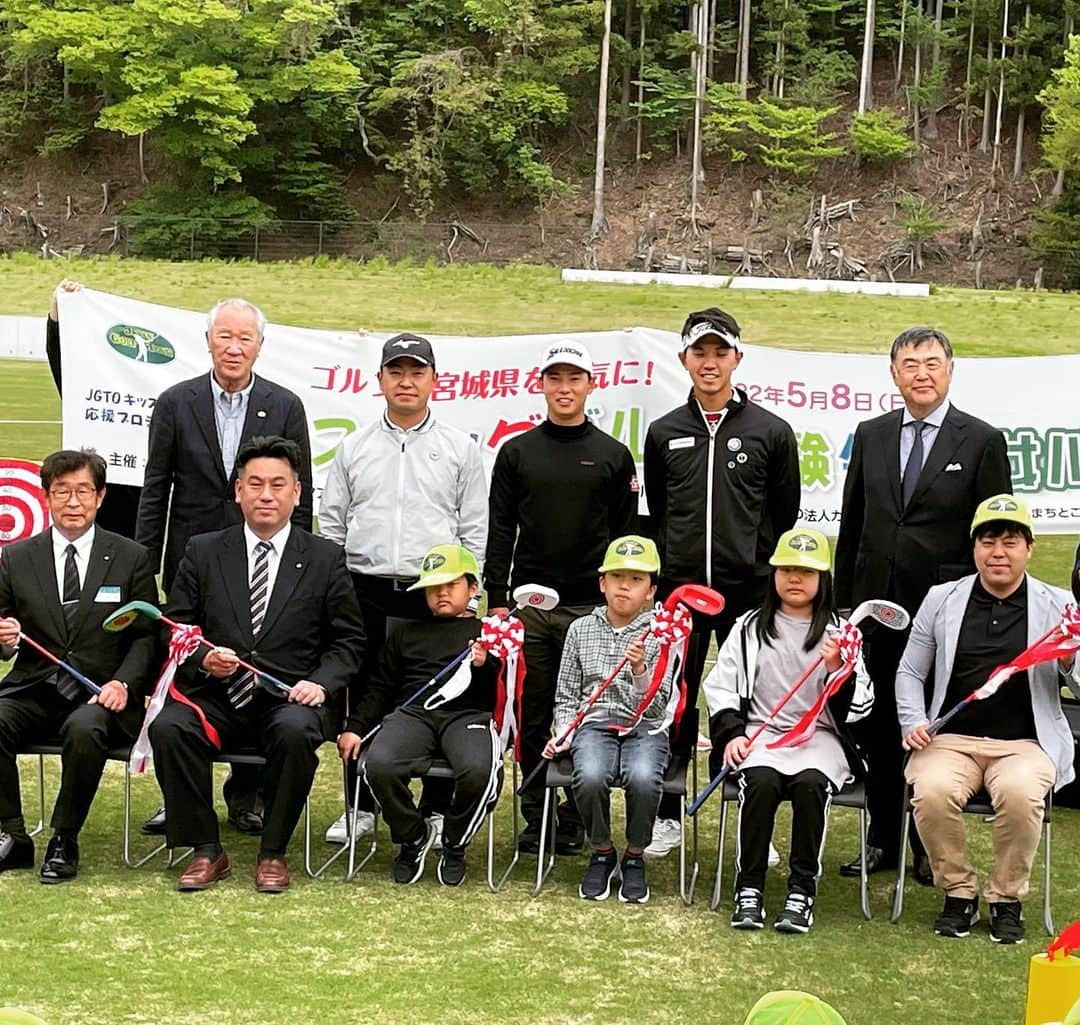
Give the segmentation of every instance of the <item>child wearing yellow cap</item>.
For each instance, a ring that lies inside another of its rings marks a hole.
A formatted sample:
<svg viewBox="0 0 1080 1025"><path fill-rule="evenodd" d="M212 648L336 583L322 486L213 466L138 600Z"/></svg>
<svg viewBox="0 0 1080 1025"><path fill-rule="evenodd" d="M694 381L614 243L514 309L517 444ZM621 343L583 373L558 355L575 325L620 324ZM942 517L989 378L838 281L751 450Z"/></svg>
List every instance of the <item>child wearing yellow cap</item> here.
<svg viewBox="0 0 1080 1025"><path fill-rule="evenodd" d="M393 881L406 886L420 880L437 832L416 807L410 789L410 779L425 772L435 759L445 759L455 772L453 798L444 818L443 848L437 871L440 883L452 887L461 884L466 871L465 849L498 797L502 780L502 748L491 717L496 698L499 661L476 642L482 627L474 612L480 574L475 556L460 545L434 546L422 560L419 580L409 589L423 589L432 618L404 621L390 631L372 680L353 710L337 745L344 761L363 755L363 775L399 848L393 867ZM405 708L397 708L472 643L473 655L458 672L472 675L462 692L436 704L431 694ZM361 737L381 721L382 728L361 752Z"/></svg>
<svg viewBox="0 0 1080 1025"><path fill-rule="evenodd" d="M605 900L611 893L613 881L620 879L619 900L628 903L647 903L649 895L643 851L651 838L670 746L664 719L672 684L667 678L642 715L637 715L647 691L658 650L655 639L644 640L661 563L653 540L630 534L609 543L598 582L606 603L570 624L562 654L555 697L555 736L561 736L596 689L626 656L626 664L591 708L568 744L573 760L573 793L593 852L578 891L582 899ZM626 849L621 863L611 839L610 796L614 785L624 789L626 804ZM566 750L550 740L542 754L550 759ZM627 733L618 729L633 724Z"/></svg>
<svg viewBox="0 0 1080 1025"><path fill-rule="evenodd" d="M829 541L817 530L796 528L781 535L770 561L774 569L763 606L737 618L703 687L708 707L716 773L724 763L738 770L739 807L736 854L735 907L730 924L737 929L762 929L766 919L764 896L768 854L777 808L783 799L791 800L793 815L787 899L773 926L780 932L804 933L811 929L830 799L862 764L846 727L868 714L873 701L872 685L859 659L854 675L828 702L816 728L804 743L769 750L769 746L811 710L829 674L842 667L838 642L828 630L842 625L834 610ZM820 654L825 662L794 694L751 748L747 738Z"/></svg>

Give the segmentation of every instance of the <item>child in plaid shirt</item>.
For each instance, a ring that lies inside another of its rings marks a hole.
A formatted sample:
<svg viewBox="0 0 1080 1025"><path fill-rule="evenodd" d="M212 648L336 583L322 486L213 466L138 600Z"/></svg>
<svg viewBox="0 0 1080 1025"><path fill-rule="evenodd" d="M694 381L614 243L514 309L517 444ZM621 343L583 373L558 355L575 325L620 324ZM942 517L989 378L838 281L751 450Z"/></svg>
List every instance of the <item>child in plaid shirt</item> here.
<svg viewBox="0 0 1080 1025"><path fill-rule="evenodd" d="M640 717L637 713L648 688L658 652L657 641L642 639L650 623L650 611L661 563L654 542L632 534L612 541L600 570L599 587L607 602L571 624L566 638L556 687L555 726L557 736L563 733L597 687L626 656L628 662L589 711L567 746L556 747L554 740L549 741L543 756L550 759L569 751L573 758L572 789L593 853L578 892L583 899L604 900L610 895L613 879L620 874L619 901L644 904L649 898L643 851L650 840L669 753L668 731L663 727L672 682L667 678ZM615 785L625 790L627 847L621 863L611 840L610 796ZM632 725L627 733L615 729Z"/></svg>

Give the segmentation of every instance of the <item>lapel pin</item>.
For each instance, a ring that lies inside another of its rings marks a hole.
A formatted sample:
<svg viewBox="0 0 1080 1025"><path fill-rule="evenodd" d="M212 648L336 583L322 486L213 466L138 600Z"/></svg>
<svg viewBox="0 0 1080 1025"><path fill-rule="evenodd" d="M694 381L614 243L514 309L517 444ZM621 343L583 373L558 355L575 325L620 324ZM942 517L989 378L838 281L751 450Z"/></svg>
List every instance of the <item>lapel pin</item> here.
<svg viewBox="0 0 1080 1025"><path fill-rule="evenodd" d="M298 561L295 568L299 570L300 569L301 569L303 564L299 562Z"/></svg>
<svg viewBox="0 0 1080 1025"><path fill-rule="evenodd" d="M109 561L111 557L107 554L103 556L104 561Z"/></svg>
<svg viewBox="0 0 1080 1025"><path fill-rule="evenodd" d="M265 418L267 414L265 410L260 409L256 411L256 416L260 418Z"/></svg>

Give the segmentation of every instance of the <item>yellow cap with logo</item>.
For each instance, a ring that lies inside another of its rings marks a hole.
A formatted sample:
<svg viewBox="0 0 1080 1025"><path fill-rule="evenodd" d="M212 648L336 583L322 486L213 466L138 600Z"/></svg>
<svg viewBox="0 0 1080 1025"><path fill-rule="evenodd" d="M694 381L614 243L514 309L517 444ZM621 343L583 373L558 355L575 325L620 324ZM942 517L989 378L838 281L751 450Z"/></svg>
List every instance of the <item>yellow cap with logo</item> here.
<svg viewBox="0 0 1080 1025"><path fill-rule="evenodd" d="M782 567L797 567L825 572L831 569L831 555L828 539L819 531L807 528L797 527L782 534L769 561L770 565Z"/></svg>
<svg viewBox="0 0 1080 1025"><path fill-rule="evenodd" d="M660 559L656 545L651 539L638 535L628 535L613 540L608 546L603 563L599 568L600 573L622 570L655 573L660 572Z"/></svg>
<svg viewBox="0 0 1080 1025"><path fill-rule="evenodd" d="M977 506L972 522L970 532L972 536L978 528L988 522L1000 521L1018 524L1032 531L1032 521L1030 511L1024 502L1010 494L1003 493L986 499Z"/></svg>
<svg viewBox="0 0 1080 1025"><path fill-rule="evenodd" d="M475 556L462 546L450 544L436 546L429 550L421 562L419 581L409 587L410 591L448 583L466 574L471 574L476 580L480 578L479 566Z"/></svg>

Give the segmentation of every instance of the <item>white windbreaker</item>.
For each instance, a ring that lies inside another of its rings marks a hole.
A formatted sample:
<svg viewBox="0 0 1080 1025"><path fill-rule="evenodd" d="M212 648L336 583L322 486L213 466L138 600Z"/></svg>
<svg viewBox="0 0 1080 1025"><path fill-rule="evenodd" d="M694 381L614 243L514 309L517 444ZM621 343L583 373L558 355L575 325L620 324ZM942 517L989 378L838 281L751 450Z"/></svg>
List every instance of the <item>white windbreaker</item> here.
<svg viewBox="0 0 1080 1025"><path fill-rule="evenodd" d="M336 452L324 488L318 514L319 534L345 547L348 570L357 573L398 578L418 577L422 557L434 545L456 543L471 551L482 565L487 538L488 518L487 488L478 447L464 432L440 422L430 413L420 425L407 431L393 425L383 413L378 420L346 437Z"/></svg>

